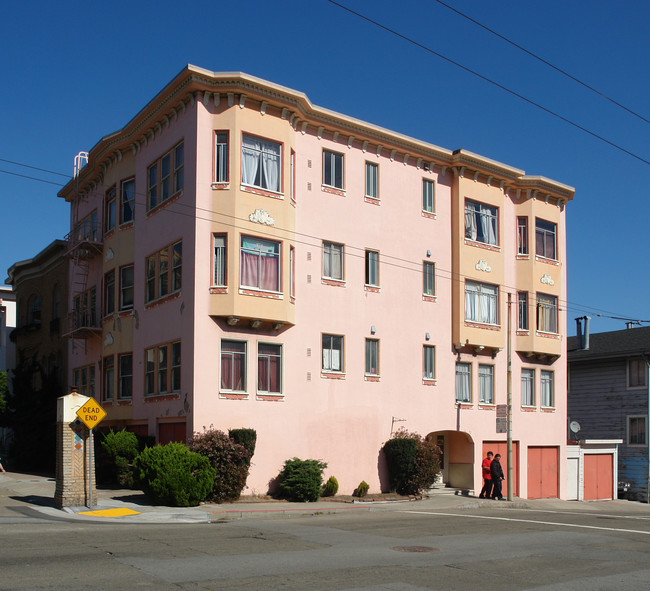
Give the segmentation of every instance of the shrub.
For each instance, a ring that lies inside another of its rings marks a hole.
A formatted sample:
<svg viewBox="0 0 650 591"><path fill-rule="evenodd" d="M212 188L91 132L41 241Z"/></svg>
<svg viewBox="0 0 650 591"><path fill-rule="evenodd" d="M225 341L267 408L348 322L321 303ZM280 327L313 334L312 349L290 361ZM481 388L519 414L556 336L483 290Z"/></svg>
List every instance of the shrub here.
<svg viewBox="0 0 650 591"><path fill-rule="evenodd" d="M174 506L193 506L197 505L206 498L214 482L215 470L211 467L208 459L200 455L192 452L183 443L171 443L147 448L140 453L134 462L135 472L139 486L151 499L155 503Z"/></svg>
<svg viewBox="0 0 650 591"><path fill-rule="evenodd" d="M243 446L248 451L250 456L248 464L250 465L250 460L254 454L257 435L255 430L250 428L239 428L237 429L230 429L228 432L229 437L236 443Z"/></svg>
<svg viewBox="0 0 650 591"><path fill-rule="evenodd" d="M360 483L353 493L353 497L354 496L361 498L366 496L368 492L369 488L369 487L368 483L363 480Z"/></svg>
<svg viewBox="0 0 650 591"><path fill-rule="evenodd" d="M201 433L195 433L189 444L189 449L206 457L216 473L212 487L207 499L218 503L237 500L245 486L249 471L251 454L244 446L237 443L222 431L211 428L205 430Z"/></svg>
<svg viewBox="0 0 650 591"><path fill-rule="evenodd" d="M113 480L122 487L130 488L134 488L134 475L132 465L133 461L140 452L137 437L134 433L123 430L115 432L112 429L104 435L101 441L101 446L104 452Z"/></svg>
<svg viewBox="0 0 650 591"><path fill-rule="evenodd" d="M387 462L391 490L396 491L400 494L417 494L430 487L434 482L439 470L439 461L440 449L433 442L422 437L416 433L410 433L404 430L398 430L392 438L384 444L383 449Z"/></svg>
<svg viewBox="0 0 650 591"><path fill-rule="evenodd" d="M318 500L322 485L322 474L327 465L326 463L314 459L303 460L296 457L286 461L282 470L279 476L279 493L285 498L292 501L305 502L313 502Z"/></svg>
<svg viewBox="0 0 650 591"><path fill-rule="evenodd" d="M337 479L333 476L330 476L325 485L323 489L322 496L327 497L334 496L338 492L339 486Z"/></svg>

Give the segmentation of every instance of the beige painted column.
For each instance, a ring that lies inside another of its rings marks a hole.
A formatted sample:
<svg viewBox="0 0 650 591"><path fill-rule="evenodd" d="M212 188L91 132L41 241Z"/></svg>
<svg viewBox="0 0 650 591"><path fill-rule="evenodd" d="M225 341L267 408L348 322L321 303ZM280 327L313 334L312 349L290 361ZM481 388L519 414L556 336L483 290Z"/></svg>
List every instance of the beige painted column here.
<svg viewBox="0 0 650 591"><path fill-rule="evenodd" d="M55 504L58 508L69 506L88 506L90 501L89 476L89 466L93 466L91 478L93 490L92 497L96 500L94 450L89 447L89 430L77 416L76 412L89 398L74 391L70 394L57 399L57 446ZM90 462L92 453L92 465Z"/></svg>

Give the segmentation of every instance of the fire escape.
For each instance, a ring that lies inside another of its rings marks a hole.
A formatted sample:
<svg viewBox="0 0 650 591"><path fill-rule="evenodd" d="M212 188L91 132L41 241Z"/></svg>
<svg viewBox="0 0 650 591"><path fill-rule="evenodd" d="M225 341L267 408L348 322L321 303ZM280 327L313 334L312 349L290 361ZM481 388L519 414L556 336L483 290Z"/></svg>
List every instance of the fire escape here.
<svg viewBox="0 0 650 591"><path fill-rule="evenodd" d="M64 336L73 339L86 340L94 336L102 337L101 316L97 309L98 302L96 286L88 286L91 264L94 258L101 256L103 249L102 233L98 223L98 218L96 209L79 220L79 202L87 197L79 197L78 191L73 203L73 227L70 233L66 236L67 246L67 255L72 261L71 273L72 311L68 312L67 324ZM75 178L77 178L80 168L81 158L87 158L87 153L82 153L75 158Z"/></svg>

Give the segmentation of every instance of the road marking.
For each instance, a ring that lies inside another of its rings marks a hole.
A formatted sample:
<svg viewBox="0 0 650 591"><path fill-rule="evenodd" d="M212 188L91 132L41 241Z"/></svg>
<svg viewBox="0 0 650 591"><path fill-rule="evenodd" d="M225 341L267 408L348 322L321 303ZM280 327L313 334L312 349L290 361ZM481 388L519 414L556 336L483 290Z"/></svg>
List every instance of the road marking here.
<svg viewBox="0 0 650 591"><path fill-rule="evenodd" d="M547 522L539 520L533 520L509 518L503 517L485 516L461 514L436 512L416 511L402 511L398 511L404 513L428 515L472 518L476 519L497 520L514 522L529 523L558 526L579 528L600 530L616 532L631 533L636 533L646 535L650 535L650 531L633 530L627 529L585 525L571 524L555 522Z"/></svg>
<svg viewBox="0 0 650 591"><path fill-rule="evenodd" d="M615 518L625 519L642 520L650 520L650 517L627 515L606 514L602 513L577 512L546 510L536 509L532 508L530 509L525 509L526 511L533 512L549 513L556 514L579 515L602 517Z"/></svg>

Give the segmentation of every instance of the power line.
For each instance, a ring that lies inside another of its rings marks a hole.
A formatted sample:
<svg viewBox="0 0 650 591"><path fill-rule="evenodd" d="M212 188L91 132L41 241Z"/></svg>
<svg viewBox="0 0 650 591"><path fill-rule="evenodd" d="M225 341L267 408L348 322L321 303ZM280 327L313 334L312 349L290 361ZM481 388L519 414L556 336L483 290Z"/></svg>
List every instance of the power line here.
<svg viewBox="0 0 650 591"><path fill-rule="evenodd" d="M327 0L328 2L388 32L421 49L438 57L492 85L510 94L568 124L628 155L646 164L650 165L650 161L613 142L577 123L507 87L452 59L384 25L333 0Z"/></svg>
<svg viewBox="0 0 650 591"><path fill-rule="evenodd" d="M61 187L65 186L64 184L51 181L31 176L17 173L0 169L0 173L2 173L27 179L38 181L44 183L50 184Z"/></svg>
<svg viewBox="0 0 650 591"><path fill-rule="evenodd" d="M167 213L191 218L197 220L217 223L240 230L248 230L236 222L248 222L248 218L243 218L230 214L179 202L170 203L170 207L158 210L162 213ZM558 298L558 311L565 310L574 310L581 313L592 313L597 317L645 323L650 321L640 320L629 317L623 317L613 312ZM423 261L415 261L398 257L378 251L383 265L421 274ZM276 226L276 230L290 234L294 243L314 248L320 248L325 240L321 237ZM441 267L434 261L430 261L435 264L435 277L460 283L465 279L475 280L476 279ZM348 256L360 259L365 258L366 248L344 243L345 251ZM66 185L26 175L22 175L6 171L0 169L0 173L5 173L62 187ZM143 197L144 201L134 199L134 204L146 208L146 193L135 191L134 196ZM502 293L517 293L517 287L499 284L497 286ZM211 217L202 217L196 214L197 210L217 217L232 218L232 222L220 220L215 220ZM256 231L257 235L264 236L277 239L277 235L267 232L261 228ZM191 208L192 212L185 212L172 209L174 207ZM529 302L534 303L538 300L532 292ZM21 163L13 162L17 165L35 169L37 168ZM46 171L54 174L65 175L51 171ZM354 251L360 251L357 255ZM295 237L302 237L302 240ZM318 242L309 242L313 240Z"/></svg>
<svg viewBox="0 0 650 591"><path fill-rule="evenodd" d="M462 17L487 31L535 59L558 72L577 83L629 113L647 123L650 124L650 120L631 109L620 103L566 71L534 53L501 34L446 3L441 0L435 0L436 2Z"/></svg>
<svg viewBox="0 0 650 591"><path fill-rule="evenodd" d="M61 176L69 179L70 174L65 174L54 171L49 170L18 162L0 158L0 162L3 162L26 168L28 168L55 175Z"/></svg>

